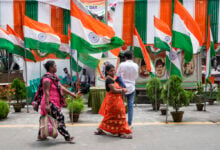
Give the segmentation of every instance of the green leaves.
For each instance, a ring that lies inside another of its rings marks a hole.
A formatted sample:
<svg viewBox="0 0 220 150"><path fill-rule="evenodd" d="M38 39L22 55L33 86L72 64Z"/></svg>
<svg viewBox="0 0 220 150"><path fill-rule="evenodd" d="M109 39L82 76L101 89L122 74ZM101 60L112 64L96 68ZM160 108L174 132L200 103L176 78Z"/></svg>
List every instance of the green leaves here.
<svg viewBox="0 0 220 150"><path fill-rule="evenodd" d="M19 100L21 100L26 97L26 88L25 83L20 80L17 78L15 78L12 83L11 86L11 88L15 89L15 97L17 101L18 104Z"/></svg>
<svg viewBox="0 0 220 150"><path fill-rule="evenodd" d="M151 103L154 103L155 102L155 98L159 101L161 99L161 95L163 87L163 86L159 78L154 77L148 82L147 82L146 86L146 90L147 94L151 101Z"/></svg>

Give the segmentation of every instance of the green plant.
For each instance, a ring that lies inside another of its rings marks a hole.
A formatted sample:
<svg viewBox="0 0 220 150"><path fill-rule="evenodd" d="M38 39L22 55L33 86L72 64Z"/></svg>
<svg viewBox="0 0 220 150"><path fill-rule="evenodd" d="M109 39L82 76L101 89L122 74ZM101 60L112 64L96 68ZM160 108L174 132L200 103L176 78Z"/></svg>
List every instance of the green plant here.
<svg viewBox="0 0 220 150"><path fill-rule="evenodd" d="M170 81L167 82L165 86L165 87L162 92L162 96L163 100L167 101L165 102L169 101L169 105L170 105L174 108L176 112L180 109L179 108L183 106L183 105L186 106L189 104L186 94L186 93L182 86L181 87L182 81L183 80L179 77L175 75L173 75L170 77ZM170 88L169 92L169 96L167 96L168 94L168 87ZM169 85L170 83L170 87Z"/></svg>
<svg viewBox="0 0 220 150"><path fill-rule="evenodd" d="M218 86L218 90L217 97L217 101L220 101L220 86Z"/></svg>
<svg viewBox="0 0 220 150"><path fill-rule="evenodd" d="M75 98L77 99L69 99L69 102L67 102L67 107L70 113L76 113L80 114L84 108L84 103L82 98L80 97Z"/></svg>
<svg viewBox="0 0 220 150"><path fill-rule="evenodd" d="M11 86L11 88L15 89L15 97L17 101L17 103L20 103L18 102L26 97L26 88L25 83L20 80L17 78L15 78L12 83Z"/></svg>
<svg viewBox="0 0 220 150"><path fill-rule="evenodd" d="M195 95L193 91L189 91L185 90L186 97L188 102L192 102L193 98L194 100Z"/></svg>
<svg viewBox="0 0 220 150"><path fill-rule="evenodd" d="M197 104L201 104L203 99L205 95L202 85L201 81L200 83L199 81L197 84L197 91L193 94L195 94L195 98L194 96L195 101Z"/></svg>
<svg viewBox="0 0 220 150"><path fill-rule="evenodd" d="M9 107L7 103L1 100L0 101L0 119L2 119L6 118L9 112Z"/></svg>
<svg viewBox="0 0 220 150"><path fill-rule="evenodd" d="M151 78L151 79L148 83L147 81L146 87L146 91L150 100L151 100L151 103L153 104L155 103L155 99L156 97L157 101L160 101L161 97L162 89L163 91L163 86L159 78L153 77L155 78Z"/></svg>

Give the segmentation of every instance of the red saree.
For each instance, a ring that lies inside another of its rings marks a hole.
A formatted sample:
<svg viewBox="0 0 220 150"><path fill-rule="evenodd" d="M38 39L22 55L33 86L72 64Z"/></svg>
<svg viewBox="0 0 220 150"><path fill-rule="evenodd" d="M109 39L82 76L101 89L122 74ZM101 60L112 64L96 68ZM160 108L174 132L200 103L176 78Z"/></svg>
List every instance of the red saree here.
<svg viewBox="0 0 220 150"><path fill-rule="evenodd" d="M104 100L99 111L99 115L100 114L104 117L100 125L99 124L99 128L112 134L128 134L132 133L126 120L126 112L123 100L121 94L115 94L110 91L111 92L106 92L106 95ZM116 88L120 88L117 82L115 82L114 85Z"/></svg>

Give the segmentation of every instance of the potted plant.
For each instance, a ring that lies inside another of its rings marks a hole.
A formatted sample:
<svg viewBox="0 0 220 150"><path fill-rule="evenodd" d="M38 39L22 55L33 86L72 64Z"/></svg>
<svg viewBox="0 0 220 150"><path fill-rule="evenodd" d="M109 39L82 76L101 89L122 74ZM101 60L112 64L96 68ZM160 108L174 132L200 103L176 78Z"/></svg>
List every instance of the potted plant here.
<svg viewBox="0 0 220 150"><path fill-rule="evenodd" d="M182 79L179 77L175 75L173 75L170 77L170 81L167 82L163 91L162 97L164 100L169 102L169 105L173 107L175 111L171 112L171 114L173 118L174 122L181 122L183 117L184 111L179 111L180 107L181 108L184 104L185 106L189 104L188 99L187 99L185 91L181 85L182 83ZM167 96L168 92L168 85L169 87L169 96Z"/></svg>
<svg viewBox="0 0 220 150"><path fill-rule="evenodd" d="M201 82L197 83L197 91L195 92L195 96L196 106L198 111L202 111L204 106L203 102L202 104L205 95L204 94L203 88L201 83L199 83Z"/></svg>
<svg viewBox="0 0 220 150"><path fill-rule="evenodd" d="M210 87L208 97L208 101L209 105L213 105L215 100L216 100L216 96L217 92L215 91L216 87L212 86L212 84L210 84Z"/></svg>
<svg viewBox="0 0 220 150"><path fill-rule="evenodd" d="M185 90L186 97L188 102L191 102L194 100L195 95L193 91L189 91ZM189 104L190 103L188 103L188 104Z"/></svg>
<svg viewBox="0 0 220 150"><path fill-rule="evenodd" d="M146 87L146 91L149 98L151 102L153 109L154 110L159 110L161 101L161 95L163 87L161 82L159 78L153 77L155 78L151 78L151 79L148 83L147 81ZM157 99L157 104L156 102Z"/></svg>
<svg viewBox="0 0 220 150"><path fill-rule="evenodd" d="M78 122L78 119L80 114L84 108L84 103L82 98L80 97L78 97L75 99L69 97L67 104L67 109L68 107L70 120L72 122Z"/></svg>
<svg viewBox="0 0 220 150"><path fill-rule="evenodd" d="M12 87L15 91L14 90L15 94L14 96L17 102L18 103L13 104L13 105L15 112L21 112L22 105L21 101L22 103L22 98L23 100L26 96L26 88L24 82L23 82L17 78L15 78L12 83L11 85L11 89Z"/></svg>
<svg viewBox="0 0 220 150"><path fill-rule="evenodd" d="M7 118L9 111L9 106L7 102L0 100L0 120L3 119Z"/></svg>
<svg viewBox="0 0 220 150"><path fill-rule="evenodd" d="M218 91L216 96L218 97L216 97L217 101L220 101L220 86L218 86Z"/></svg>

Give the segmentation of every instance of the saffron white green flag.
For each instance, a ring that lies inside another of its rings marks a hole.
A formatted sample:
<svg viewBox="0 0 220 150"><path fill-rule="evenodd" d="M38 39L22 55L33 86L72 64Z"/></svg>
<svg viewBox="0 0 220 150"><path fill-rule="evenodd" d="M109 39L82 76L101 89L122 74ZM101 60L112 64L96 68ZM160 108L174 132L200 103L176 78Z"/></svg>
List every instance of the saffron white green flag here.
<svg viewBox="0 0 220 150"><path fill-rule="evenodd" d="M146 66L148 71L150 72L151 76L155 76L155 68L153 63L148 53L142 40L140 37L139 33L137 31L135 27L133 41L135 49L136 50L140 49L142 53Z"/></svg>
<svg viewBox="0 0 220 150"><path fill-rule="evenodd" d="M76 5L74 1L72 1L71 8L71 47L72 49L76 49L79 53L87 53L85 54L92 53L99 53L111 50L122 46L124 41L117 37L115 37L115 34L112 28L103 23L102 22L95 19L89 15L80 10Z"/></svg>
<svg viewBox="0 0 220 150"><path fill-rule="evenodd" d="M9 32L5 30L2 28L0 28L0 49L5 49L9 51L13 51L14 49L14 45L12 40L9 36Z"/></svg>
<svg viewBox="0 0 220 150"><path fill-rule="evenodd" d="M182 5L178 0L175 0L174 11L173 20L172 39L172 47L174 47L179 48L184 50L184 55L185 61L186 63L190 61L192 58L193 54L195 54L199 52L202 44L202 35L200 29L198 25L191 15L189 13Z"/></svg>
<svg viewBox="0 0 220 150"><path fill-rule="evenodd" d="M36 21L29 18L30 17L25 16L24 19L24 24L23 28L24 32L24 39L25 47L28 48L36 50L40 50L41 52L48 53L55 53L60 50L59 49L61 42L60 38L49 25L42 23Z"/></svg>
<svg viewBox="0 0 220 150"><path fill-rule="evenodd" d="M16 54L20 56L24 57L28 59L36 61L35 60L35 59L32 53L28 50L24 48L24 42L18 34L8 25L7 26L7 30L9 34L9 38L10 37L13 44L14 44L14 48L12 52L11 50L10 53Z"/></svg>
<svg viewBox="0 0 220 150"><path fill-rule="evenodd" d="M215 49L213 39L211 30L210 25L210 16L209 18L208 27L207 42L207 48L206 63L206 77L205 75L206 80L210 80L209 79L211 72L211 60L214 55L215 57Z"/></svg>
<svg viewBox="0 0 220 150"><path fill-rule="evenodd" d="M181 64L180 62L181 58L181 54L176 48L172 48L171 50L171 43L172 33L169 27L166 23L159 19L155 17L154 18L155 35L154 40L156 49L157 48L159 48L163 50L166 50L166 66L169 73L170 71L170 75L177 75L181 77Z"/></svg>

